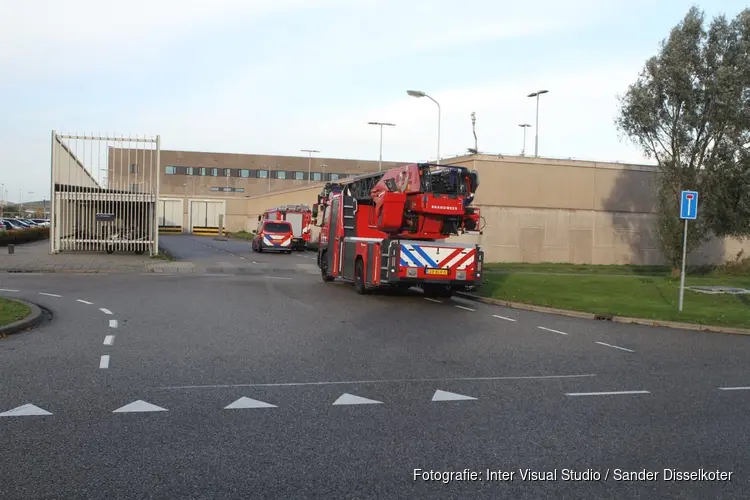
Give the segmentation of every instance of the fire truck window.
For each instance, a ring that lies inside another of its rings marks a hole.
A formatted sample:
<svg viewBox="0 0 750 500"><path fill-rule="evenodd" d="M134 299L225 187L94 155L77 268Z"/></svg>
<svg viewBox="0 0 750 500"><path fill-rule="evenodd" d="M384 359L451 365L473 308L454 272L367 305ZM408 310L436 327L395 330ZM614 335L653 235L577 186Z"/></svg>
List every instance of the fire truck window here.
<svg viewBox="0 0 750 500"><path fill-rule="evenodd" d="M322 224L324 225L328 223L330 216L331 205L326 207L324 207L323 217L323 221Z"/></svg>
<svg viewBox="0 0 750 500"><path fill-rule="evenodd" d="M273 222L267 222L264 226L264 230L269 232L282 233L291 232L291 228L290 224L286 224Z"/></svg>

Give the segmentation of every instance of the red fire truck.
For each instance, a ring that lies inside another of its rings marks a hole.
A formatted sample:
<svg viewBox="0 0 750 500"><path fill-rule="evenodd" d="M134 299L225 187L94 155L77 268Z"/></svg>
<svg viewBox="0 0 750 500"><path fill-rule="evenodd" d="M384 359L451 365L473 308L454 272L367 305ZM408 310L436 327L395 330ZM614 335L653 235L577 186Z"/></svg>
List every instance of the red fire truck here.
<svg viewBox="0 0 750 500"><path fill-rule="evenodd" d="M262 216L258 216L258 221L269 220L284 220L291 223L293 230L292 248L295 250L305 250L310 241L313 218L311 207L305 204L297 205L284 205L268 209L264 212Z"/></svg>
<svg viewBox="0 0 750 500"><path fill-rule="evenodd" d="M383 172L361 176L326 185L313 208L313 217L317 220L319 213L323 214L319 236L318 265L325 283L340 278L353 282L358 293L363 294L374 288L400 288L421 287L427 297L450 297L454 291L478 287L481 282L483 252L479 245L444 241L450 236L467 233L481 234L479 209L470 206L479 183L478 173L459 166L422 163L399 167Z"/></svg>

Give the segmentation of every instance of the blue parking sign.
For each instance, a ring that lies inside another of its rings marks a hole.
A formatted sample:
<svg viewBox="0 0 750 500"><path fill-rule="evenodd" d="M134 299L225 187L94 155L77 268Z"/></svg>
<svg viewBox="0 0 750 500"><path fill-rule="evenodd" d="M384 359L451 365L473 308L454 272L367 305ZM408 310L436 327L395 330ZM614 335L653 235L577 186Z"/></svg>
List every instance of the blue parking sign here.
<svg viewBox="0 0 750 500"><path fill-rule="evenodd" d="M684 220L693 220L697 219L698 203L698 191L681 191L680 218Z"/></svg>

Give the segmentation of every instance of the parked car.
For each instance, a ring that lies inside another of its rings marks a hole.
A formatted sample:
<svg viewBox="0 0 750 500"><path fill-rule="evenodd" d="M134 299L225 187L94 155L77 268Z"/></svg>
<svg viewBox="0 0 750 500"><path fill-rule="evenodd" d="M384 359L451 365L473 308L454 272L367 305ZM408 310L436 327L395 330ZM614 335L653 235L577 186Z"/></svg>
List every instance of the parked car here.
<svg viewBox="0 0 750 500"><path fill-rule="evenodd" d="M278 251L290 254L292 253L293 228L290 222L286 221L280 221L267 220L262 221L256 234L252 241L251 246L253 251L261 252L268 251Z"/></svg>

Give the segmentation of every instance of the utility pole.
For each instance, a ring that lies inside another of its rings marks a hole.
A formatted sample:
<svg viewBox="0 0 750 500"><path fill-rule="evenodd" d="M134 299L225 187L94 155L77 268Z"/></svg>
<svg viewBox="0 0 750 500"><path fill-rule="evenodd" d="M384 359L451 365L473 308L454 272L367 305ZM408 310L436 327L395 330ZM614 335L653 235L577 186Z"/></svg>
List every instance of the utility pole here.
<svg viewBox="0 0 750 500"><path fill-rule="evenodd" d="M538 157L538 150L539 128L539 97L543 94L550 92L547 90L540 90L536 92L530 93L527 97L536 97L536 114L535 137L535 157Z"/></svg>
<svg viewBox="0 0 750 500"><path fill-rule="evenodd" d="M305 152L309 153L308 170L308 184L312 183L311 182L311 162L312 154L315 153L320 153L320 151L312 149L302 149L301 152Z"/></svg>
<svg viewBox="0 0 750 500"><path fill-rule="evenodd" d="M518 126L523 128L523 145L521 153L521 156L525 156L526 140L526 134L527 128L531 127L531 125L526 123L522 124L518 124L520 125Z"/></svg>
<svg viewBox="0 0 750 500"><path fill-rule="evenodd" d="M395 127L395 124L386 122L379 122L373 121L367 123L370 125L380 126L380 136L379 159L379 172L382 172L382 161L383 139L383 127L388 126Z"/></svg>

